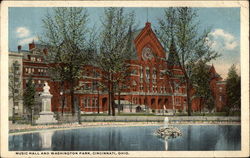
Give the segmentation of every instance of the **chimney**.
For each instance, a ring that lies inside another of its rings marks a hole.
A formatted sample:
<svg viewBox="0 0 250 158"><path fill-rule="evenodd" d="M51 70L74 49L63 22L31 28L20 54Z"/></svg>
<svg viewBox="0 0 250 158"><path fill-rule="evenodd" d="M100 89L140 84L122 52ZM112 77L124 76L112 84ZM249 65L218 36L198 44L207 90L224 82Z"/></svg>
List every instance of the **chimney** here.
<svg viewBox="0 0 250 158"><path fill-rule="evenodd" d="M32 43L29 44L29 50L33 49L34 47L35 49L35 44L33 39Z"/></svg>
<svg viewBox="0 0 250 158"><path fill-rule="evenodd" d="M22 46L20 45L18 45L18 51L20 54Z"/></svg>

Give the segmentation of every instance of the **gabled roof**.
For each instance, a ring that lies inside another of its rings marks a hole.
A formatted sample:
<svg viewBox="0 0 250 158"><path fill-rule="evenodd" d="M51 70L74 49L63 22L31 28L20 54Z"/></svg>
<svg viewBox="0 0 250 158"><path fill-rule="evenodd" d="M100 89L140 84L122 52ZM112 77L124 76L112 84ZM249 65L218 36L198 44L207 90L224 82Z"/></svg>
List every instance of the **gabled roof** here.
<svg viewBox="0 0 250 158"><path fill-rule="evenodd" d="M133 32L132 33L132 38L130 42L131 42L130 45L130 49L131 53L130 60L137 60L138 58L138 57L134 41L135 41L136 38L140 33L143 29L139 29Z"/></svg>

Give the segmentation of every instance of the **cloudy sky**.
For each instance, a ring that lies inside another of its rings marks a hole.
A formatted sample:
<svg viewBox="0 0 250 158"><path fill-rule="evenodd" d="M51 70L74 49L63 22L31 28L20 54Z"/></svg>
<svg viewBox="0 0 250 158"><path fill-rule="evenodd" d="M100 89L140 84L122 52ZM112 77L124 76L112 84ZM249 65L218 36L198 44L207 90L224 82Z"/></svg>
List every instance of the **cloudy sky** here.
<svg viewBox="0 0 250 158"><path fill-rule="evenodd" d="M219 52L223 56L211 62L215 67L217 72L225 79L229 68L233 64L237 65L238 70L239 69L240 59L240 8L196 8L198 12L199 27L201 31L207 28L212 28L211 36L213 37L213 49ZM28 43L32 42L32 40L36 41L38 40L37 35L41 34L42 30L42 19L47 12L51 10L51 8L44 8L32 7L20 8L14 7L16 8L9 8L9 51L17 51L17 46L22 45L23 49L27 49ZM158 25L158 19L164 17L164 8L148 8L148 18L147 15L147 8L126 8L126 11L134 11L136 15L136 20L140 28L142 28L147 20L152 23L151 26L155 29ZM103 17L103 8L87 8L89 16L89 26L101 27L100 19Z"/></svg>

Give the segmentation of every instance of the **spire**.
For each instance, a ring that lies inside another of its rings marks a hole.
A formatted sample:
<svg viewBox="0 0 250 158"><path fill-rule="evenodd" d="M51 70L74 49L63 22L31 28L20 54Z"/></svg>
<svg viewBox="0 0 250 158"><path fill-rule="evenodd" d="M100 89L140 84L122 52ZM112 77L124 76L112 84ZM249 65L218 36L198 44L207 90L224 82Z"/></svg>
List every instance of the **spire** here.
<svg viewBox="0 0 250 158"><path fill-rule="evenodd" d="M169 50L168 63L168 65L173 66L178 66L179 64L178 59L178 55L176 51L175 42L174 44L174 39L172 38Z"/></svg>
<svg viewBox="0 0 250 158"><path fill-rule="evenodd" d="M147 23L148 21L148 6L147 8Z"/></svg>

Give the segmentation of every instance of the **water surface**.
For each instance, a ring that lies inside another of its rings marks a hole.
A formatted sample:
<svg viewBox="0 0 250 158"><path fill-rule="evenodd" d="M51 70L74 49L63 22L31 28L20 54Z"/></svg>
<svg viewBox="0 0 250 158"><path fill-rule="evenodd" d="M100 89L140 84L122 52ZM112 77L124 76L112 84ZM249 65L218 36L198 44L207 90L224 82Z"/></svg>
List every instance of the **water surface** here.
<svg viewBox="0 0 250 158"><path fill-rule="evenodd" d="M105 127L85 128L68 130L48 131L18 135L13 135L9 136L9 150L14 151L38 151L42 150L65 151L162 151L166 150L175 151L198 151L221 150L241 150L241 130L239 125L176 125L182 132L183 136L173 139L164 140L153 135L153 132L161 126L122 127Z"/></svg>

